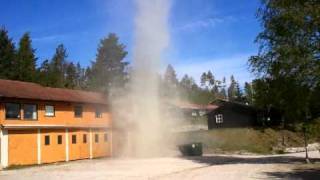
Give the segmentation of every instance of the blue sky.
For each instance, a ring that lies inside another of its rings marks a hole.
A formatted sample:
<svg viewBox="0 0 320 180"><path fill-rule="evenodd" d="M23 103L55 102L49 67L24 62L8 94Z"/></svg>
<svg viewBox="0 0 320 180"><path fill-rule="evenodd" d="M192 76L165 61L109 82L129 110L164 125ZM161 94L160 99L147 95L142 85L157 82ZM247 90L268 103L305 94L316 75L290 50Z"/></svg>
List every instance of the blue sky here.
<svg viewBox="0 0 320 180"><path fill-rule="evenodd" d="M257 51L257 46L253 41L261 29L259 23L255 17L256 10L259 5L259 0L172 0L169 23L170 27L170 46L166 52L163 70L167 63L171 63L175 68L179 78L186 73L193 76L198 81L202 72L209 70L213 71L217 78L228 77L232 74L242 83L253 78L248 71L247 60L250 55L254 55ZM4 25L16 43L24 32L30 32L39 63L47 58L51 58L58 44L63 43L66 47L69 55L68 60L79 62L84 66L90 65L90 60L94 60L99 39L114 31L120 37L120 41L126 45L129 52L127 60L131 61L133 34L133 20L135 12L134 0L52 0L48 1L42 0L0 0L5 5L0 7L0 25Z"/></svg>

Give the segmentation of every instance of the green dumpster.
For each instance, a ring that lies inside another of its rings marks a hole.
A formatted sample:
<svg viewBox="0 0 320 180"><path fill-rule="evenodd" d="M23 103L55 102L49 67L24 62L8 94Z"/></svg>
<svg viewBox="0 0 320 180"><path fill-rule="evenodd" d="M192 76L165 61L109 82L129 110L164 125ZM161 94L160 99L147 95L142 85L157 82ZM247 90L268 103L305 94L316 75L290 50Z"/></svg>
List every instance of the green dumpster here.
<svg viewBox="0 0 320 180"><path fill-rule="evenodd" d="M181 152L183 156L202 156L203 152L202 151L202 143L189 143L191 144L186 144L180 145L178 146L180 151Z"/></svg>

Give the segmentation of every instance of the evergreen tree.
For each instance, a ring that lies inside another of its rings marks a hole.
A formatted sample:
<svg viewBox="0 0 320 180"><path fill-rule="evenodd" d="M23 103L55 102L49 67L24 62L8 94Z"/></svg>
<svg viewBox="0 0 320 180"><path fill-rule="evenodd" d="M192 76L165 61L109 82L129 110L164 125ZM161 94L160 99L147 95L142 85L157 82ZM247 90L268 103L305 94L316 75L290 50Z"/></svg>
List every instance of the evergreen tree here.
<svg viewBox="0 0 320 180"><path fill-rule="evenodd" d="M226 99L227 99L226 84L226 79L224 76L222 80L220 93L221 97L219 98Z"/></svg>
<svg viewBox="0 0 320 180"><path fill-rule="evenodd" d="M65 48L63 44L60 44L56 49L55 53L50 63L49 80L50 78L49 86L56 87L64 87L65 83L65 78L67 62L66 57L67 59L67 53Z"/></svg>
<svg viewBox="0 0 320 180"><path fill-rule="evenodd" d="M180 86L185 90L188 91L192 91L192 90L196 89L197 86L193 78L188 76L186 73L181 80L180 82Z"/></svg>
<svg viewBox="0 0 320 180"><path fill-rule="evenodd" d="M229 101L237 102L241 102L243 101L242 96L242 94L239 83L235 80L234 76L232 75L230 79L230 85L228 89L228 97Z"/></svg>
<svg viewBox="0 0 320 180"><path fill-rule="evenodd" d="M165 73L164 74L164 83L165 91L164 89L165 96L170 97L175 96L177 92L178 86L178 81L175 70L174 69L172 66L172 65L169 64L166 69Z"/></svg>
<svg viewBox="0 0 320 180"><path fill-rule="evenodd" d="M77 85L77 70L75 65L72 62L68 64L66 69L66 73L65 86L67 88L74 89Z"/></svg>
<svg viewBox="0 0 320 180"><path fill-rule="evenodd" d="M253 104L253 92L252 85L250 83L246 82L245 83L244 89L245 93L245 98L247 103L251 105Z"/></svg>
<svg viewBox="0 0 320 180"><path fill-rule="evenodd" d="M176 87L178 83L178 81L175 70L174 69L172 66L172 65L169 64L166 69L164 76L164 80L165 82L168 86L172 86Z"/></svg>
<svg viewBox="0 0 320 180"><path fill-rule="evenodd" d="M44 60L40 66L37 71L37 80L38 80L37 82L44 86L49 86L51 85L50 78L50 64L48 59L47 59L45 60Z"/></svg>
<svg viewBox="0 0 320 180"><path fill-rule="evenodd" d="M123 87L127 81L128 77L126 70L128 63L123 60L127 56L127 51L125 51L125 46L119 42L117 35L111 32L108 37L101 40L97 51L96 60L92 63L92 67L90 71L89 84L89 88L93 90L102 91L100 92L108 93L112 89L120 90L118 89Z"/></svg>
<svg viewBox="0 0 320 180"><path fill-rule="evenodd" d="M240 84L236 81L235 86L236 100L238 102L243 102L243 97L242 92L240 88Z"/></svg>
<svg viewBox="0 0 320 180"><path fill-rule="evenodd" d="M206 87L207 80L207 76L206 72L203 72L201 76L200 81L201 87Z"/></svg>
<svg viewBox="0 0 320 180"><path fill-rule="evenodd" d="M16 61L16 65L17 73L15 79L22 81L26 81L33 82L36 80L36 59L34 54L35 50L32 48L31 41L29 33L25 33L20 40L19 44L19 48L17 52Z"/></svg>
<svg viewBox="0 0 320 180"><path fill-rule="evenodd" d="M1 27L0 30L0 78L5 79L12 79L15 77L16 73L16 67L14 66L15 56L15 47L12 41L12 39L10 39L8 35L8 31L3 27Z"/></svg>
<svg viewBox="0 0 320 180"><path fill-rule="evenodd" d="M80 63L78 62L76 66L76 88L79 89L86 89L87 78L86 75L86 71L85 69L81 67Z"/></svg>
<svg viewBox="0 0 320 180"><path fill-rule="evenodd" d="M231 101L235 101L236 99L236 82L234 76L232 75L230 79L230 85L228 89L228 100Z"/></svg>
<svg viewBox="0 0 320 180"><path fill-rule="evenodd" d="M187 75L184 75L180 82L180 86L181 88L180 93L181 99L183 99L185 100L193 103L206 104L210 102L214 99L213 93L211 93L206 87L205 89L199 88L194 79L186 74Z"/></svg>
<svg viewBox="0 0 320 180"><path fill-rule="evenodd" d="M213 89L215 85L215 78L211 71L209 70L207 73L207 82L210 90L214 90Z"/></svg>

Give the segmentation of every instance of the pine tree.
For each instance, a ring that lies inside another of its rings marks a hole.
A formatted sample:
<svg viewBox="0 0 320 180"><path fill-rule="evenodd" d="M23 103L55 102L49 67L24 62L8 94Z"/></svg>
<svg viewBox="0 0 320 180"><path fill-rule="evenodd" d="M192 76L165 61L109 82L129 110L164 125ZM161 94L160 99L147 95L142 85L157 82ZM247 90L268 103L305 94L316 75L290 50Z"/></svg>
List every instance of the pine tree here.
<svg viewBox="0 0 320 180"><path fill-rule="evenodd" d="M96 60L92 63L92 67L90 71L89 81L88 84L90 89L100 91L106 93L110 92L111 89L115 89L115 91L119 90L119 89L123 88L128 79L127 71L126 70L128 63L124 61L125 56L126 58L127 52L123 44L119 43L119 39L116 34L112 33L108 35L108 37L101 40L97 52Z"/></svg>
<svg viewBox="0 0 320 180"><path fill-rule="evenodd" d="M176 73L172 65L169 64L166 69L164 76L164 80L167 85L170 86L176 87L178 83L178 79L177 78Z"/></svg>
<svg viewBox="0 0 320 180"><path fill-rule="evenodd" d="M215 78L212 72L209 70L207 73L207 78L208 84L211 90L214 88L215 84Z"/></svg>
<svg viewBox="0 0 320 180"><path fill-rule="evenodd" d="M86 73L85 69L81 67L80 63L78 62L76 66L76 88L79 89L85 89L86 87L86 82L87 80Z"/></svg>
<svg viewBox="0 0 320 180"><path fill-rule="evenodd" d="M244 89L245 93L245 98L247 103L251 105L253 104L253 92L252 85L250 83L246 82L245 83Z"/></svg>
<svg viewBox="0 0 320 180"><path fill-rule="evenodd" d="M33 82L36 80L36 59L34 54L35 50L32 48L31 41L29 33L25 33L20 40L19 44L19 48L17 52L16 65L17 71L16 78L17 80Z"/></svg>
<svg viewBox="0 0 320 180"><path fill-rule="evenodd" d="M240 88L240 84L236 81L235 86L235 91L236 97L235 101L239 102L243 102L243 97L242 92Z"/></svg>
<svg viewBox="0 0 320 180"><path fill-rule="evenodd" d="M197 85L196 84L193 78L188 76L186 73L181 80L180 82L180 86L185 90L187 91L191 91L194 90Z"/></svg>
<svg viewBox="0 0 320 180"><path fill-rule="evenodd" d="M67 61L66 59L67 57L67 53L65 48L62 43L56 48L56 51L50 63L49 80L49 86L56 87L64 87L65 83L65 77Z"/></svg>
<svg viewBox="0 0 320 180"><path fill-rule="evenodd" d="M50 71L50 67L49 60L47 59L43 61L40 66L37 70L37 80L36 82L44 86L50 86L50 77L49 75Z"/></svg>
<svg viewBox="0 0 320 180"><path fill-rule="evenodd" d="M169 64L166 69L166 70L164 74L164 92L165 96L170 97L175 97L176 93L177 93L178 85L178 81L176 73L172 65Z"/></svg>
<svg viewBox="0 0 320 180"><path fill-rule="evenodd" d="M226 84L226 79L227 78L223 77L221 85L221 88L220 92L222 100L223 99L227 99Z"/></svg>
<svg viewBox="0 0 320 180"><path fill-rule="evenodd" d="M200 81L201 87L206 87L207 80L207 76L206 72L203 72L201 76Z"/></svg>
<svg viewBox="0 0 320 180"><path fill-rule="evenodd" d="M16 73L16 67L14 66L15 56L15 47L12 41L12 39L10 39L8 35L8 31L3 27L1 27L0 30L0 78L5 79L13 79Z"/></svg>
<svg viewBox="0 0 320 180"><path fill-rule="evenodd" d="M232 75L230 79L230 85L228 89L228 97L229 101L233 101L236 102L234 101L241 102L242 100L242 94L239 84L235 79L233 75Z"/></svg>
<svg viewBox="0 0 320 180"><path fill-rule="evenodd" d="M76 67L72 62L68 64L66 69L66 73L65 86L67 88L74 89L76 87L77 83L77 72Z"/></svg>

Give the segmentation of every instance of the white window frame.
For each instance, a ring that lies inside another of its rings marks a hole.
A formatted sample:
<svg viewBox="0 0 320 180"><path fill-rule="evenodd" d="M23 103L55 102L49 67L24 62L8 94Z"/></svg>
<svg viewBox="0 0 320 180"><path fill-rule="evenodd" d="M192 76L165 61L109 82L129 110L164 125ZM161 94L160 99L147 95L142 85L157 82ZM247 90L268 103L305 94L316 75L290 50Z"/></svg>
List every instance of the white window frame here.
<svg viewBox="0 0 320 180"><path fill-rule="evenodd" d="M215 114L216 123L219 124L223 123L223 114L217 114L216 116Z"/></svg>
<svg viewBox="0 0 320 180"><path fill-rule="evenodd" d="M200 110L199 112L199 116L204 116L206 113L206 111L204 110Z"/></svg>
<svg viewBox="0 0 320 180"><path fill-rule="evenodd" d="M196 117L197 115L197 111L196 110L192 110L191 115L191 116Z"/></svg>
<svg viewBox="0 0 320 180"><path fill-rule="evenodd" d="M54 117L55 115L55 107L52 105L45 105L45 116L48 117ZM48 114L47 107L52 107L53 108L53 112L52 113L54 114Z"/></svg>

